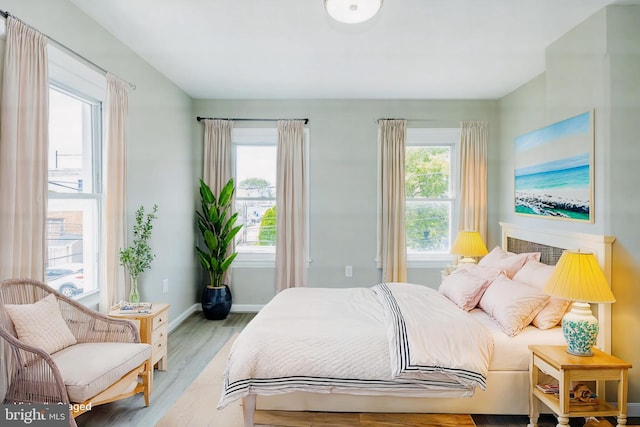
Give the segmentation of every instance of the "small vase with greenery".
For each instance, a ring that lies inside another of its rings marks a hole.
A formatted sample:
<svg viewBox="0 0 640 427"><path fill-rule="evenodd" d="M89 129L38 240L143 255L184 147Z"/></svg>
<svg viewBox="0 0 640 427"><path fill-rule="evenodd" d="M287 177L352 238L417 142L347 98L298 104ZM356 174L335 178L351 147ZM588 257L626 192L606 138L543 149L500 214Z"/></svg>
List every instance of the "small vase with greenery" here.
<svg viewBox="0 0 640 427"><path fill-rule="evenodd" d="M229 268L236 257L238 253L229 250L236 235L241 229L243 225L236 225L238 213L231 213L232 209L233 195L235 188L233 179L229 180L224 186L217 197L206 183L200 178L201 211L196 211L198 225L204 245L196 247L199 260L201 265L209 274L209 282L203 290L202 301L203 310L207 318L214 319L224 318L228 313L227 307L219 313L219 305L230 306L231 295L227 284L222 283L224 274ZM226 289L223 297L220 292L212 293L208 289ZM218 303L220 298L226 299L223 305Z"/></svg>
<svg viewBox="0 0 640 427"><path fill-rule="evenodd" d="M158 207L154 204L152 212L145 216L144 206L140 206L136 212L136 223L133 227L133 243L129 246L120 250L120 262L127 270L131 278L131 289L129 298L129 302L134 303L138 303L140 299L138 292L138 276L149 268L155 256L152 252L149 242L153 228L152 221L157 218L157 211Z"/></svg>

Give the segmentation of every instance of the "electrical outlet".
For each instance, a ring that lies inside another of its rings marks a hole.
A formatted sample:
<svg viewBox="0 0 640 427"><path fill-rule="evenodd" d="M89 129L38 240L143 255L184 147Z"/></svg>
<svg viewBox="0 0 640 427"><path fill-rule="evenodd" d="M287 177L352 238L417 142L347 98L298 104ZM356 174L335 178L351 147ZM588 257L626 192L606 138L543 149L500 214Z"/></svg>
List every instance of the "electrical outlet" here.
<svg viewBox="0 0 640 427"><path fill-rule="evenodd" d="M351 265L347 265L346 267L345 265L345 277L352 277L353 274L352 267Z"/></svg>
<svg viewBox="0 0 640 427"><path fill-rule="evenodd" d="M164 294L168 293L169 289L169 283L168 279L163 279L162 284L163 285L162 289L162 293Z"/></svg>

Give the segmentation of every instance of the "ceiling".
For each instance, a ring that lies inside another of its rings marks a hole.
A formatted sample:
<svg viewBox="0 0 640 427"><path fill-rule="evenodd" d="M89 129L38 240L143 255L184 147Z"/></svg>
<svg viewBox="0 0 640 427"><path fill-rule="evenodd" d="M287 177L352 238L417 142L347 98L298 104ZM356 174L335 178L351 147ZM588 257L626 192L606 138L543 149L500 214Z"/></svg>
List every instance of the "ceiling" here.
<svg viewBox="0 0 640 427"><path fill-rule="evenodd" d="M348 25L333 21L325 12L322 0L70 0L77 6L192 97L207 99L499 99L544 71L545 48L578 24L614 0L386 0L377 16L365 23Z"/></svg>

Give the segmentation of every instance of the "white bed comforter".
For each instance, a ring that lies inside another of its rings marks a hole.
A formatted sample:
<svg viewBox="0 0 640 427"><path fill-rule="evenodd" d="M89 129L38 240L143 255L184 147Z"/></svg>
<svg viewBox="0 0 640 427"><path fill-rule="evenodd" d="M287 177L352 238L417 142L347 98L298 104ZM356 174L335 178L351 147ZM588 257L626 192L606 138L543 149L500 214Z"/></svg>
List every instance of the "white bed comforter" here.
<svg viewBox="0 0 640 427"><path fill-rule="evenodd" d="M218 408L222 408L232 401L252 393L270 395L298 391L376 395L391 395L450 397L467 397L472 395L476 387L484 388L493 346L492 338L487 329L438 292L425 286L402 283L387 283L368 288L331 289L325 288L295 288L282 291L267 304L239 335L231 351L225 372L224 387Z"/></svg>

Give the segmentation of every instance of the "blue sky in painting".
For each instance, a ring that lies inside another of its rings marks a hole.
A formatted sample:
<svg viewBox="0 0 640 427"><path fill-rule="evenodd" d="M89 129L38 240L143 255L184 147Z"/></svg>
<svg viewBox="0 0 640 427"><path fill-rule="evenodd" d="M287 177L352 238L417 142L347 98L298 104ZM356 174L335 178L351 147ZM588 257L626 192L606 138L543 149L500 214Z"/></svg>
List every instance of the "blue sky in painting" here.
<svg viewBox="0 0 640 427"><path fill-rule="evenodd" d="M590 153L587 152L571 157L552 161L527 167L516 169L515 174L517 177L553 171L567 170L584 166L589 166Z"/></svg>
<svg viewBox="0 0 640 427"><path fill-rule="evenodd" d="M588 135L590 131L590 123L589 112L584 113L576 116L548 126L521 136L516 138L516 150L520 152L538 147L552 140L556 140L563 137L580 134L584 134Z"/></svg>

